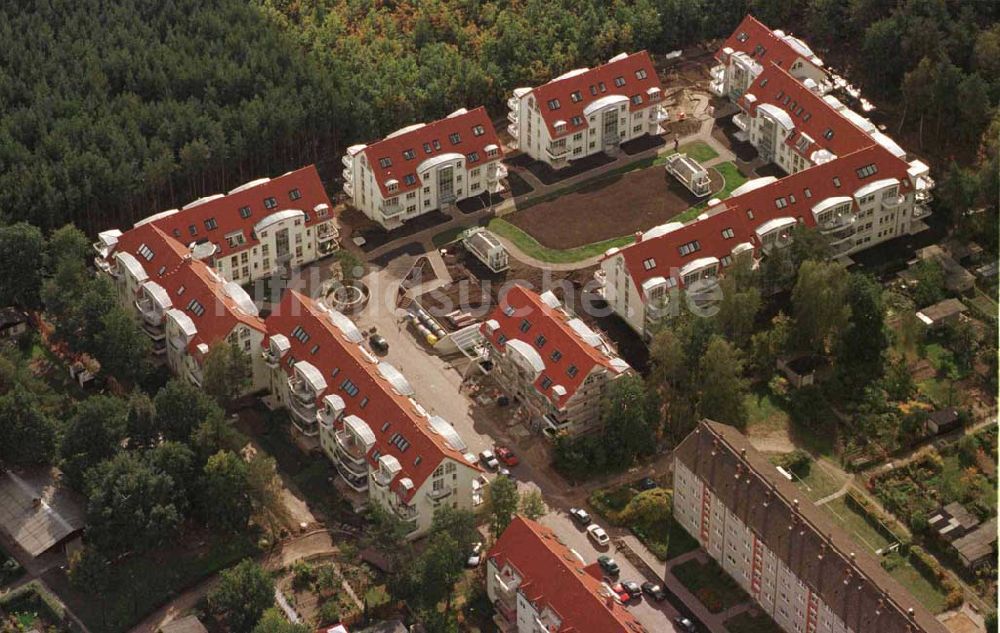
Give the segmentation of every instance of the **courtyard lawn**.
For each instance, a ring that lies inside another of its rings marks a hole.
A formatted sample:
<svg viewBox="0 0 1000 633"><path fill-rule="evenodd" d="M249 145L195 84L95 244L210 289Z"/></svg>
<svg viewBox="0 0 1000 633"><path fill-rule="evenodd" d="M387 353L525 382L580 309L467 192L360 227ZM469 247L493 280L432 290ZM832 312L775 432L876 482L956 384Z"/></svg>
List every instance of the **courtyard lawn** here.
<svg viewBox="0 0 1000 633"><path fill-rule="evenodd" d="M790 423L790 418L788 414L782 407L780 402L768 390L764 389L755 391L746 396L745 405L748 415L747 434L751 436L767 434L782 431L787 431Z"/></svg>
<svg viewBox="0 0 1000 633"><path fill-rule="evenodd" d="M834 521L847 531L856 542L865 547L871 552L888 547L891 543L882 533L871 526L863 515L848 504L846 495L820 506L830 517Z"/></svg>
<svg viewBox="0 0 1000 633"><path fill-rule="evenodd" d="M814 502L836 492L842 487L846 480L835 474L821 463L814 461L811 465L807 476L795 481L796 485L803 490L806 496Z"/></svg>
<svg viewBox="0 0 1000 633"><path fill-rule="evenodd" d="M704 563L697 559L692 559L674 567L669 571L712 613L719 613L739 604L747 602L750 598L728 574L713 560Z"/></svg>
<svg viewBox="0 0 1000 633"><path fill-rule="evenodd" d="M705 143L700 141L689 143L679 147L679 152L687 154L688 157L699 162L706 162L719 156L715 149Z"/></svg>
<svg viewBox="0 0 1000 633"><path fill-rule="evenodd" d="M923 605L935 615L946 610L946 594L938 585L930 581L922 574L912 564L897 553L893 553L883 558L883 565L893 578L902 585Z"/></svg>
<svg viewBox="0 0 1000 633"><path fill-rule="evenodd" d="M467 229L464 227L456 227L437 234L432 237L432 243L437 248L441 248L458 240L460 234Z"/></svg>
<svg viewBox="0 0 1000 633"><path fill-rule="evenodd" d="M783 633L781 628L766 614L756 609L743 612L725 621L724 626L729 633Z"/></svg>
<svg viewBox="0 0 1000 633"><path fill-rule="evenodd" d="M506 220L500 218L496 218L490 221L488 228L495 233L511 241L517 248L530 257L548 263L573 263L585 260L600 255L610 248L615 247L623 247L634 242L634 236L628 236L618 237L564 250L548 248L540 244L532 237Z"/></svg>

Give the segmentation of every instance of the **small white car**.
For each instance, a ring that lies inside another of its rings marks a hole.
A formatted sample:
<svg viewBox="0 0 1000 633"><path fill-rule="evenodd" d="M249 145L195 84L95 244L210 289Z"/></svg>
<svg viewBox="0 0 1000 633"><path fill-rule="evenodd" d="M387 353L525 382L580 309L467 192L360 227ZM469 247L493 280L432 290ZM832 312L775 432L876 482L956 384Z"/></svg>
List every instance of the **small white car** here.
<svg viewBox="0 0 1000 633"><path fill-rule="evenodd" d="M483 450L479 455L479 461L481 465L491 471L495 471L499 468L499 463L492 450Z"/></svg>
<svg viewBox="0 0 1000 633"><path fill-rule="evenodd" d="M473 568L478 567L481 561L483 544L480 542L476 542L473 546L472 550L468 556L466 564L468 568Z"/></svg>
<svg viewBox="0 0 1000 633"><path fill-rule="evenodd" d="M589 537L599 546L607 546L610 540L609 537L602 527L596 524L591 524L586 530Z"/></svg>

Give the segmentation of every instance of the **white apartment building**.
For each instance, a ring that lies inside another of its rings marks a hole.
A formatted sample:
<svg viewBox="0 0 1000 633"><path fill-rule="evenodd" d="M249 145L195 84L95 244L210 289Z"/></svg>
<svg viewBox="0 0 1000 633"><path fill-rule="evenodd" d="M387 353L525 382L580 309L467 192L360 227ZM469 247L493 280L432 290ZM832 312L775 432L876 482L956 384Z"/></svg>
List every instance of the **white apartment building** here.
<svg viewBox="0 0 1000 633"><path fill-rule="evenodd" d="M338 233L327 195L315 167L311 165L272 179L262 178L237 187L227 193L203 197L182 207L157 213L136 223L134 228L124 233L116 229L101 232L95 246L97 266L104 268L115 251L118 240L146 224L153 224L188 250L197 248L200 257L224 278L244 285L277 273L286 273L336 251Z"/></svg>
<svg viewBox="0 0 1000 633"><path fill-rule="evenodd" d="M772 30L748 14L715 55L720 64L711 69L710 91L717 96L727 96L735 101L740 98L769 64L779 64L798 80L804 82L825 94L833 87L823 67L823 63L803 41L780 30Z"/></svg>
<svg viewBox="0 0 1000 633"><path fill-rule="evenodd" d="M596 562L588 565L579 553L565 545L551 529L517 515L488 553L486 561L486 591L496 610L494 622L502 633L548 633L554 631L616 633L643 633L647 631L626 608L617 602L610 587L601 580L602 574Z"/></svg>
<svg viewBox="0 0 1000 633"><path fill-rule="evenodd" d="M540 295L522 286L512 286L501 299L497 307L482 325L480 331L489 343L490 359L495 364L491 374L504 391L522 404L531 415L533 426L551 435L559 433L578 435L599 430L601 404L610 383L631 370L627 362L618 357L607 341L561 303L550 290Z"/></svg>
<svg viewBox="0 0 1000 633"><path fill-rule="evenodd" d="M426 411L416 400L413 388L398 369L374 356L364 345L364 337L349 318L289 289L267 321L269 335L261 357L267 367L269 388L277 403L286 408L295 428L304 435L318 437L321 449L336 467L342 480L351 489L390 511L409 525L411 538L427 533L436 509L445 506L469 510L473 509L473 481L481 471L461 438L449 422Z"/></svg>
<svg viewBox="0 0 1000 633"><path fill-rule="evenodd" d="M766 66L742 89L737 102L741 109L732 119L762 155L790 175L784 178L760 177L742 184L725 200L710 199L708 209L689 224L671 222L637 234L634 245L607 251L597 276L603 283L602 293L614 311L636 331L648 339L659 323L685 309L710 307L717 280L738 257L751 257L754 265L772 249L786 245L796 224L817 228L829 238L834 257L844 258L880 243L925 229L933 185L927 164L912 158L866 119L849 110L833 96L823 96L785 70L789 57L785 54L780 65L765 52ZM772 46L772 51L802 52L781 39L787 47ZM741 27L759 24L750 17Z"/></svg>
<svg viewBox="0 0 1000 633"><path fill-rule="evenodd" d="M473 110L459 109L447 117L429 124L420 123L403 128L376 142L351 146L343 157L344 192L351 198L351 204L371 219L387 229L397 228L410 219L478 195L499 193L504 188L501 180L508 174L501 161L503 155L498 138L485 108L480 107Z"/></svg>
<svg viewBox="0 0 1000 633"><path fill-rule="evenodd" d="M882 568L878 561L816 507L789 481L734 428L705 419L674 451L674 517L781 628L790 633L944 633L945 627Z"/></svg>
<svg viewBox="0 0 1000 633"><path fill-rule="evenodd" d="M246 394L258 391L266 386L263 363L256 352L264 340L265 326L253 301L239 284L225 280L199 257L204 252L197 248L189 250L152 223L130 231L118 239L113 254L102 262L102 270L113 278L121 305L133 313L152 342L155 356L166 363L174 373L201 387L203 379L203 360L213 344L225 339L252 357L252 375Z"/></svg>
<svg viewBox="0 0 1000 633"><path fill-rule="evenodd" d="M630 55L622 53L601 66L572 70L541 86L516 88L508 101L508 131L512 137L511 148L520 150L555 169L566 167L571 161L601 152L616 154L620 144L648 134L659 134L661 124L669 118L661 104L663 96L658 76L648 52L642 51Z"/></svg>

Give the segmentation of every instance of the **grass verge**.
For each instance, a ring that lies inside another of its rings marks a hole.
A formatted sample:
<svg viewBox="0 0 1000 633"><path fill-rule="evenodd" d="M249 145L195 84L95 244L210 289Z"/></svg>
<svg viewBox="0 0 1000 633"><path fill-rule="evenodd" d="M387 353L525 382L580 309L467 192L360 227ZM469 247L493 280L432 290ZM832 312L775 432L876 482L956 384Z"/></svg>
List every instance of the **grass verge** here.
<svg viewBox="0 0 1000 633"><path fill-rule="evenodd" d="M749 600L749 596L738 585L715 561L710 559L708 563L704 563L697 559L692 559L672 568L671 573L712 613L719 613Z"/></svg>
<svg viewBox="0 0 1000 633"><path fill-rule="evenodd" d="M625 246L634 242L634 236L623 236L564 250L554 249L542 246L532 237L514 225L500 218L495 218L489 222L488 228L495 233L511 241L517 248L530 257L548 263L574 263L603 254L608 248Z"/></svg>
<svg viewBox="0 0 1000 633"><path fill-rule="evenodd" d="M766 614L756 609L745 611L727 620L723 623L726 630L730 633L783 633L783 630Z"/></svg>
<svg viewBox="0 0 1000 633"><path fill-rule="evenodd" d="M895 580L905 587L918 601L934 614L940 613L946 610L946 595L940 586L933 583L916 569L914 565L897 553L893 553L885 557L882 562L883 566Z"/></svg>
<svg viewBox="0 0 1000 633"><path fill-rule="evenodd" d="M709 200L713 198L724 199L729 197L734 189L745 183L748 179L741 173L733 162L724 162L712 167L723 177L724 183L722 188L713 194L706 200L690 208L671 219L671 221L684 222L688 222L694 219L703 211L707 208Z"/></svg>

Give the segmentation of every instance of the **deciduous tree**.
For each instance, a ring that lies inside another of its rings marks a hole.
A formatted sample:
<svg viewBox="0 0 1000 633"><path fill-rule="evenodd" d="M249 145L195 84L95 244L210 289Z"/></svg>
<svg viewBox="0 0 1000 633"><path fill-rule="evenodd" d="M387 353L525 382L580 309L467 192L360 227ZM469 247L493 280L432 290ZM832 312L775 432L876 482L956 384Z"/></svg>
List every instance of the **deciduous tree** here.
<svg viewBox="0 0 1000 633"><path fill-rule="evenodd" d="M84 474L88 469L109 458L122 449L126 431L126 403L117 397L102 395L94 395L82 401L76 406L76 410L68 422L60 447L61 467L64 479L73 489L82 490L84 483Z"/></svg>
<svg viewBox="0 0 1000 633"><path fill-rule="evenodd" d="M250 356L237 346L232 344L226 340L222 340L212 345L205 358L203 368L204 375L203 384L204 391L215 398L221 407L226 408L249 388L252 378L252 369Z"/></svg>
<svg viewBox="0 0 1000 633"><path fill-rule="evenodd" d="M212 612L223 619L232 633L250 633L261 619L266 611L274 605L274 581L268 572L259 564L249 559L245 559L235 566L222 572L218 583L208 596L208 606Z"/></svg>
<svg viewBox="0 0 1000 633"><path fill-rule="evenodd" d="M743 376L743 361L741 353L727 341L720 337L713 337L699 365L699 412L701 416L740 428L744 428L748 418L745 403L747 393L747 383Z"/></svg>

